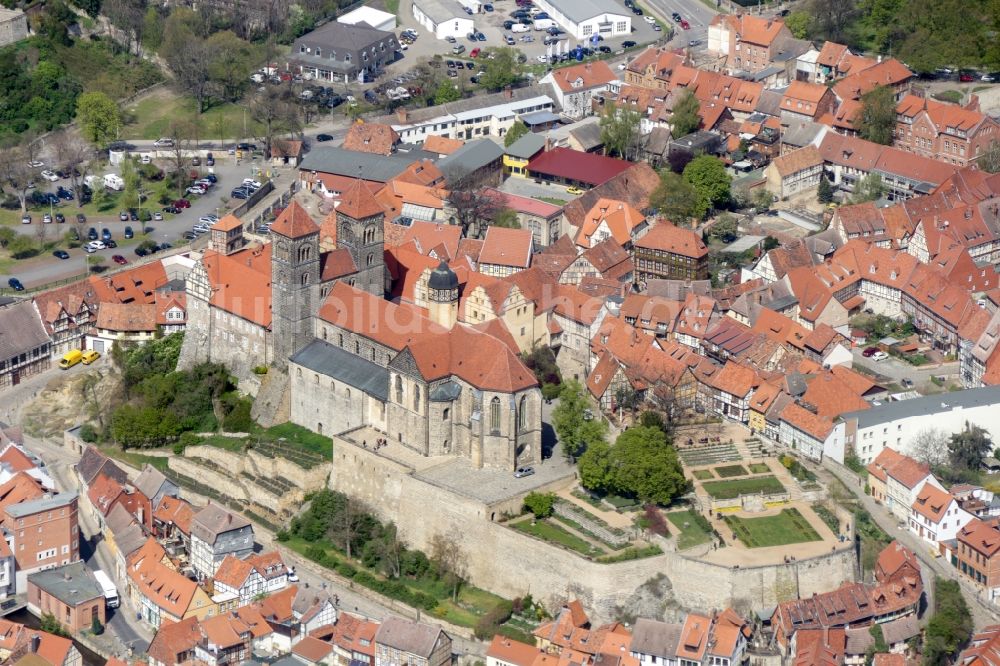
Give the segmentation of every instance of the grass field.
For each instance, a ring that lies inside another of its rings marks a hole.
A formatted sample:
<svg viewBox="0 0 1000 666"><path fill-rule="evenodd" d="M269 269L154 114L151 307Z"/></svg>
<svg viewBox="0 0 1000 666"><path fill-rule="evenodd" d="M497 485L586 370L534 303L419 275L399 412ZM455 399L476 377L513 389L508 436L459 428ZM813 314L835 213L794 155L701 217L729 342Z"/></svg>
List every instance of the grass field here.
<svg viewBox="0 0 1000 666"><path fill-rule="evenodd" d="M564 546L586 556L603 554L603 550L594 547L588 542L567 531L555 524L541 520L536 520L533 525L530 519L510 525L515 529L553 543Z"/></svg>
<svg viewBox="0 0 1000 666"><path fill-rule="evenodd" d="M727 478L743 476L747 476L748 474L747 470L741 465L729 465L714 468L715 473L721 478Z"/></svg>
<svg viewBox="0 0 1000 666"><path fill-rule="evenodd" d="M696 470L692 472L695 478L701 480L710 480L716 478L712 471L707 469L701 470Z"/></svg>
<svg viewBox="0 0 1000 666"><path fill-rule="evenodd" d="M755 474L762 473L766 473L770 471L770 469L767 464L761 463L753 463L749 465L750 472Z"/></svg>
<svg viewBox="0 0 1000 666"><path fill-rule="evenodd" d="M695 516L691 510L682 511L667 513L666 516L670 522L676 527L678 532L677 539L678 549L682 550L696 546L710 541L712 537L710 533L704 530L695 518Z"/></svg>
<svg viewBox="0 0 1000 666"><path fill-rule="evenodd" d="M728 516L724 519L736 536L749 548L776 546L814 541L819 541L821 537L796 508L782 510L778 515L754 518L742 518L735 516Z"/></svg>
<svg viewBox="0 0 1000 666"><path fill-rule="evenodd" d="M732 499L744 494L764 493L769 494L785 492L784 486L773 476L763 476L740 479L706 482L702 484L708 494L717 499Z"/></svg>
<svg viewBox="0 0 1000 666"><path fill-rule="evenodd" d="M260 135L258 124L244 112L244 108L235 104L223 104L211 107L199 116L196 112L196 103L194 98L163 94L151 96L126 108L126 114L130 121L122 128L121 139L156 139L169 133L167 131L172 121L187 121L198 120L199 135L198 140L216 142L223 138L225 143L235 142L237 138ZM220 135L220 122L222 131Z"/></svg>

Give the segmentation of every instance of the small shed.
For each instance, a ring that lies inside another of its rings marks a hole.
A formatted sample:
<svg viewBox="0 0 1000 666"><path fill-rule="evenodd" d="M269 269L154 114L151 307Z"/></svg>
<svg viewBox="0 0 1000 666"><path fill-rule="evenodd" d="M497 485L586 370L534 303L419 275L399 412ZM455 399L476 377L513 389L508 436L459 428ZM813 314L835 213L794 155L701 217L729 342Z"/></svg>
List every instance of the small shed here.
<svg viewBox="0 0 1000 666"><path fill-rule="evenodd" d="M272 142L271 153L271 161L273 166L288 166L297 167L302 157L302 141L289 139L276 139Z"/></svg>

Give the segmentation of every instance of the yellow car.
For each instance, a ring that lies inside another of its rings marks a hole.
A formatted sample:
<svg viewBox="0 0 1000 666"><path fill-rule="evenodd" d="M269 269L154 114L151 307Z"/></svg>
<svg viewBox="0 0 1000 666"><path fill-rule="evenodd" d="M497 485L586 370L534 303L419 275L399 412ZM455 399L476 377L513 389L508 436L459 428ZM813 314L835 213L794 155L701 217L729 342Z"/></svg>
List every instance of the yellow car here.
<svg viewBox="0 0 1000 666"><path fill-rule="evenodd" d="M575 186L567 188L566 193L573 195L582 195L584 192L584 190Z"/></svg>

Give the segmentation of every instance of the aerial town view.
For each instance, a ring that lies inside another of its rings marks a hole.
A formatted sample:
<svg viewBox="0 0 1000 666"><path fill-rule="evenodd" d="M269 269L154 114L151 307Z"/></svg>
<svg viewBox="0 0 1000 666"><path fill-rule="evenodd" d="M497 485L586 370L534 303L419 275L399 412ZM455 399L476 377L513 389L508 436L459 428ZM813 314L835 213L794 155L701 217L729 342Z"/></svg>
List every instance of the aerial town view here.
<svg viewBox="0 0 1000 666"><path fill-rule="evenodd" d="M1000 666L1000 0L0 0L0 666Z"/></svg>

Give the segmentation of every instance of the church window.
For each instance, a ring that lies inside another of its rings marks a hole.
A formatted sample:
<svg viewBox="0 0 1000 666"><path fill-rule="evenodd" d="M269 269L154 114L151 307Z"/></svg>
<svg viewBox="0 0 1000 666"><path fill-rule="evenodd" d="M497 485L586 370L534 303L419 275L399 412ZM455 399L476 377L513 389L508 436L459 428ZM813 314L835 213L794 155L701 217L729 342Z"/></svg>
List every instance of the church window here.
<svg viewBox="0 0 1000 666"><path fill-rule="evenodd" d="M311 246L305 245L299 248L299 261L305 261L311 259Z"/></svg>
<svg viewBox="0 0 1000 666"><path fill-rule="evenodd" d="M369 253L367 256L366 260L366 264L367 266L371 266L372 265L374 256L373 253Z"/></svg>
<svg viewBox="0 0 1000 666"><path fill-rule="evenodd" d="M349 388L345 388L345 397L349 400L351 397L351 392Z"/></svg>
<svg viewBox="0 0 1000 666"><path fill-rule="evenodd" d="M447 421L449 417L450 410L448 408L444 408L442 412L442 420Z"/></svg>
<svg viewBox="0 0 1000 666"><path fill-rule="evenodd" d="M490 430L494 433L499 433L501 420L500 411L501 411L500 400L498 397L494 397L490 404Z"/></svg>
<svg viewBox="0 0 1000 666"><path fill-rule="evenodd" d="M375 360L375 349L373 345L370 349L370 359L373 363Z"/></svg>
<svg viewBox="0 0 1000 666"><path fill-rule="evenodd" d="M401 376L397 375L395 378L395 382L396 402L400 404L403 402L403 390Z"/></svg>
<svg viewBox="0 0 1000 666"><path fill-rule="evenodd" d="M419 386L414 386L415 390L414 394L413 405L414 410L419 411L420 403L420 390Z"/></svg>
<svg viewBox="0 0 1000 666"><path fill-rule="evenodd" d="M521 431L525 430L527 426L527 405L526 396L522 396L519 403L518 416L518 424Z"/></svg>
<svg viewBox="0 0 1000 666"><path fill-rule="evenodd" d="M307 272L303 272L301 276L301 284L306 286L309 282L309 275Z"/></svg>
<svg viewBox="0 0 1000 666"><path fill-rule="evenodd" d="M326 327L322 327L322 339L323 341L327 341L328 336L328 332Z"/></svg>

